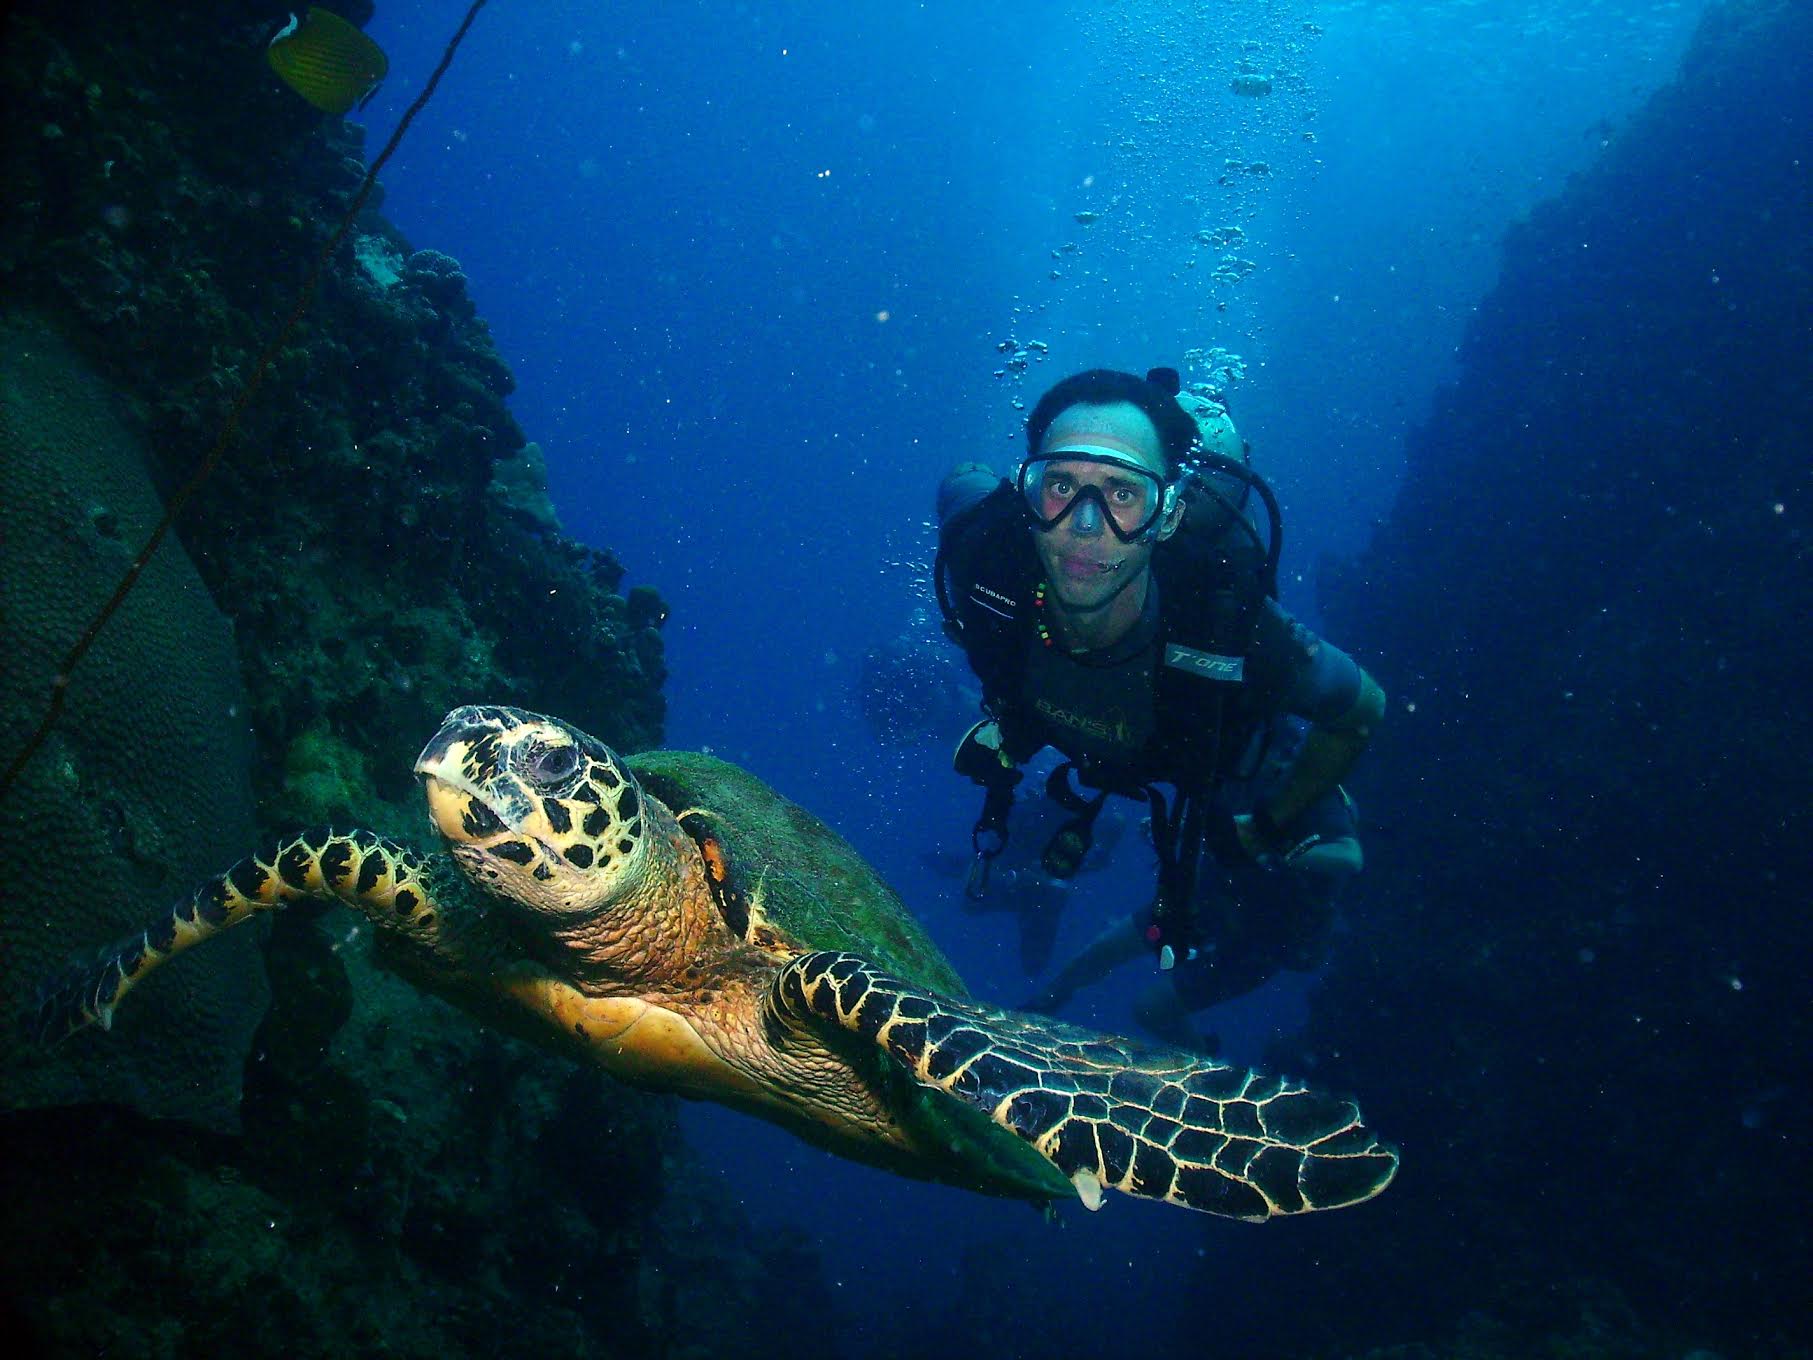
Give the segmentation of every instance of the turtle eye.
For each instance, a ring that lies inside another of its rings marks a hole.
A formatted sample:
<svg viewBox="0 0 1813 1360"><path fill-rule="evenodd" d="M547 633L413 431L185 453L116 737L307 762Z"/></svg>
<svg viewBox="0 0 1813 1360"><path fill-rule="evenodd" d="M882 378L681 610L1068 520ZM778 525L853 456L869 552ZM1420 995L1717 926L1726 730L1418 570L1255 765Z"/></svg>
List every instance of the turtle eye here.
<svg viewBox="0 0 1813 1360"><path fill-rule="evenodd" d="M541 746L530 754L525 764L525 772L530 779L541 785L556 783L569 777L577 770L580 760L578 751L570 745Z"/></svg>

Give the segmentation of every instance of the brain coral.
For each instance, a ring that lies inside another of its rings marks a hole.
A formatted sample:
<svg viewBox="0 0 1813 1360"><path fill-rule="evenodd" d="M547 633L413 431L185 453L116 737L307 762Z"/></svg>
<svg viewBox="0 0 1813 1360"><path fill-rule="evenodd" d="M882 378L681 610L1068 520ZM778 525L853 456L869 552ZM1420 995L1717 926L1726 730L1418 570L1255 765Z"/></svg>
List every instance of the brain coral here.
<svg viewBox="0 0 1813 1360"><path fill-rule="evenodd" d="M249 733L231 629L172 536L74 675L63 716L0 809L0 1020L17 1017L45 975L76 954L138 929L198 879L244 851L253 832ZM36 722L55 668L162 513L138 440L116 411L114 394L40 321L0 315L0 707L0 758L10 759ZM243 1063L268 996L255 932L148 978L128 1035L76 1037L48 1054L22 1044L13 1023L0 1023L0 1105L12 1107L102 1099L128 1101L150 1115L187 1117L226 1127L235 1123Z"/></svg>

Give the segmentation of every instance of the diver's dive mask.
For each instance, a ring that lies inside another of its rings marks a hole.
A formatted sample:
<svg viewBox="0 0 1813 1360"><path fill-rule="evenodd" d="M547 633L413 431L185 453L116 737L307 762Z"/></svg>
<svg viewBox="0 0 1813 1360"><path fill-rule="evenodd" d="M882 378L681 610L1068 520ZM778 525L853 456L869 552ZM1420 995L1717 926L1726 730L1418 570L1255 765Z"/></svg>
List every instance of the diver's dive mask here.
<svg viewBox="0 0 1813 1360"><path fill-rule="evenodd" d="M1078 531L1089 532L1104 525L1123 544L1142 540L1175 508L1180 491L1179 479L1166 479L1122 453L1105 447L1076 444L1056 448L1025 459L1018 470L1016 485L1030 518L1039 530L1047 533L1076 513Z"/></svg>

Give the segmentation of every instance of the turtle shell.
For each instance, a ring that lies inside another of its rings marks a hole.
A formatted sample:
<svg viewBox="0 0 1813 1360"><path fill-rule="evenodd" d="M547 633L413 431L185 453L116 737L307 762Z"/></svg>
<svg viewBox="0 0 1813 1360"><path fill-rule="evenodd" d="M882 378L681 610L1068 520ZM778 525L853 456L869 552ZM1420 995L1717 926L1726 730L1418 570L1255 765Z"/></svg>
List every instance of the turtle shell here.
<svg viewBox="0 0 1813 1360"><path fill-rule="evenodd" d="M778 794L748 771L708 755L681 750L642 753L626 760L647 792L667 805L696 839L715 838L723 848L724 889L743 901L725 913L732 928L749 940L764 924L800 950L836 949L860 954L896 977L959 999L969 999L962 980L902 899L848 843L816 816Z"/></svg>
<svg viewBox="0 0 1813 1360"><path fill-rule="evenodd" d="M896 978L956 999L969 1000L964 982L902 900L861 855L826 824L742 768L702 753L664 750L638 754L626 760L647 794L664 802L705 850L726 920L752 944L790 950L840 950L860 955ZM1066 1178L1030 1146L976 1111L912 1081L874 1046L860 1043L843 1045L850 1061L880 1082L901 1122L927 1138L927 1145L948 1150L948 1161L926 1169L927 1176L999 1192L999 1177L1019 1181L1033 1198L1070 1198L1074 1192Z"/></svg>

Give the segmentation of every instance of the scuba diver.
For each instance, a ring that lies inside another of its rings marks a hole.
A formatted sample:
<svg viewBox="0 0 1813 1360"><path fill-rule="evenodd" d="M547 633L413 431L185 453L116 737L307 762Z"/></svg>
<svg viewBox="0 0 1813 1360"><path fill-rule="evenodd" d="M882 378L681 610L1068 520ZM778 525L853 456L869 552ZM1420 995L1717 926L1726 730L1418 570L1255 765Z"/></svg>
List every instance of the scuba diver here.
<svg viewBox="0 0 1813 1360"><path fill-rule="evenodd" d="M1296 623L1275 599L1281 525L1275 498L1225 429L1198 420L1180 403L1181 381L1174 369L1154 369L1146 376L1096 368L1064 379L1044 395L1027 420L1025 455L1011 482L972 462L949 472L938 489L940 536L933 577L948 635L961 646L982 687L984 713L960 742L953 766L985 791L971 843L982 874L1004 848L1022 764L1047 745L1065 757L1046 781L1046 794L1069 814L1040 852L1045 872L1062 879L1081 864L1105 799L1117 794L1147 802L1158 865L1157 891L1141 937L1165 971L1199 956L1204 940L1195 880L1207 850L1222 867L1275 864L1293 850L1292 830L1312 807L1338 790L1386 710L1383 690L1351 657ZM1248 776L1275 720L1286 713L1308 721L1303 742L1264 797L1236 815L1222 787Z"/></svg>
<svg viewBox="0 0 1813 1360"><path fill-rule="evenodd" d="M1198 1031L1191 1016L1254 989L1280 970L1312 971L1322 963L1340 889L1364 867L1357 812L1346 790L1336 787L1282 828L1289 846L1269 865L1221 860L1199 878L1193 912L1203 938L1198 953L1148 985L1134 1002L1137 1022L1165 1042L1212 1053L1219 1047L1215 1037ZM1146 950L1145 932L1152 920L1148 909L1115 922L1054 974L1048 985L1018 1008L1055 1013L1081 988L1092 985ZM1257 776L1223 785L1216 797L1225 809L1249 809L1268 798L1294 759L1302 736L1299 724L1281 720L1270 733Z"/></svg>

